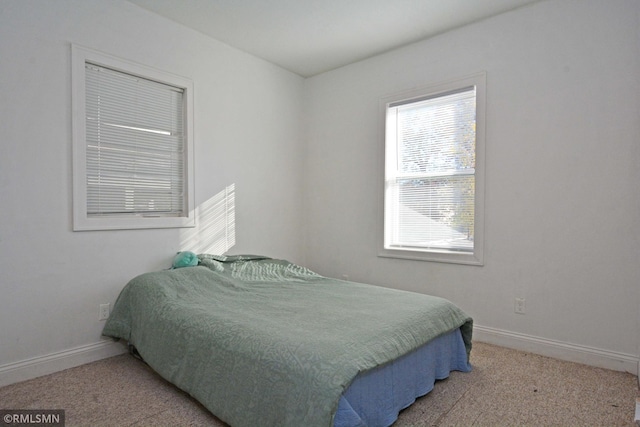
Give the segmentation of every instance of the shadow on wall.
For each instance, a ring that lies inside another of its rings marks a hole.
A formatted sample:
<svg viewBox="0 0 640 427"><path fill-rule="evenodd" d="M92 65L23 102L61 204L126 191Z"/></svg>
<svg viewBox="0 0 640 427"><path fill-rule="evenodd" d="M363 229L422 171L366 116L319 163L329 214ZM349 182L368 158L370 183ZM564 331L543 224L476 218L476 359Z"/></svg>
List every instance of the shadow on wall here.
<svg viewBox="0 0 640 427"><path fill-rule="evenodd" d="M214 196L196 207L196 227L191 229L186 229L182 232L181 245L182 250L191 251L197 254L203 253L218 254L223 254L235 245L235 184L231 184Z"/></svg>

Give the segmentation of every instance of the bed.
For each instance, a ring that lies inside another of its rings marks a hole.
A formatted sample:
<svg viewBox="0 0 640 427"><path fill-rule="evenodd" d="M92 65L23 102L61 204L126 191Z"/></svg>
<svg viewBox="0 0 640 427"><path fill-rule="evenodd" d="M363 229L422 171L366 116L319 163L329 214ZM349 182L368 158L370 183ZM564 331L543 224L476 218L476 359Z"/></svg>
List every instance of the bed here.
<svg viewBox="0 0 640 427"><path fill-rule="evenodd" d="M452 303L442 298L323 277L301 266L285 261L259 256L220 256L200 254L197 266L147 273L134 278L123 288L103 329L103 335L128 341L148 365L166 379L191 395L220 419L232 426L323 426L327 427L386 426L393 424L401 410L432 389L436 380L446 378L452 370L470 371L469 356L471 349L472 319Z"/></svg>

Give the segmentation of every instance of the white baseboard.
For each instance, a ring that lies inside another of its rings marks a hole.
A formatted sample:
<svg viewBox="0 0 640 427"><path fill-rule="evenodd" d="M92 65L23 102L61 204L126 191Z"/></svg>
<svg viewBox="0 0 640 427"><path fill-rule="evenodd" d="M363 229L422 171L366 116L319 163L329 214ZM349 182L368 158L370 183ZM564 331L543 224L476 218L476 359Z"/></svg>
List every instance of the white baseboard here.
<svg viewBox="0 0 640 427"><path fill-rule="evenodd" d="M82 346L67 350L0 366L0 387L60 371L109 357L121 354L127 351L126 347L123 343L105 339L99 342Z"/></svg>
<svg viewBox="0 0 640 427"><path fill-rule="evenodd" d="M529 352L562 360L586 364L592 366L631 373L637 376L640 362L637 355L628 354L610 351L532 336L478 325L474 325L473 334L473 340Z"/></svg>
<svg viewBox="0 0 640 427"><path fill-rule="evenodd" d="M474 325L473 334L473 340L529 352L568 361L575 362L608 369L627 372L637 375L640 368L640 361L637 355L614 352L527 335L478 325ZM0 387L60 371L109 357L115 356L127 352L126 346L121 342L115 342L111 340L103 340L96 343L0 366Z"/></svg>

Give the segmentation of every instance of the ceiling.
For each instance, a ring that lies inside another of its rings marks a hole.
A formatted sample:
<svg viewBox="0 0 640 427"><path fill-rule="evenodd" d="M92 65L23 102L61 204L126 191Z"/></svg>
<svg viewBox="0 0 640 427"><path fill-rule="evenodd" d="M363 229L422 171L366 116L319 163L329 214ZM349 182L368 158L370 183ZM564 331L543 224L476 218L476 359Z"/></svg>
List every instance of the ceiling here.
<svg viewBox="0 0 640 427"><path fill-rule="evenodd" d="M210 36L231 46L269 61L304 77L316 75L446 31L533 3L540 0L128 0L137 5Z"/></svg>

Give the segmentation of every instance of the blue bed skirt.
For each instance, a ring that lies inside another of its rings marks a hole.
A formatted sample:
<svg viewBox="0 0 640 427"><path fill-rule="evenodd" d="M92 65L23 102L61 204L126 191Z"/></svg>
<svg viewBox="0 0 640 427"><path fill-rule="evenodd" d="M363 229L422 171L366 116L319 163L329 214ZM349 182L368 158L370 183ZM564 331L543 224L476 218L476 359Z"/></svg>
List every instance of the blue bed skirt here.
<svg viewBox="0 0 640 427"><path fill-rule="evenodd" d="M386 365L358 375L342 396L334 420L334 427L388 427L396 421L401 410L409 406L419 397L428 394L433 388L436 380L447 378L451 371L469 372L471 369L460 330L456 329L433 340L416 350Z"/></svg>

